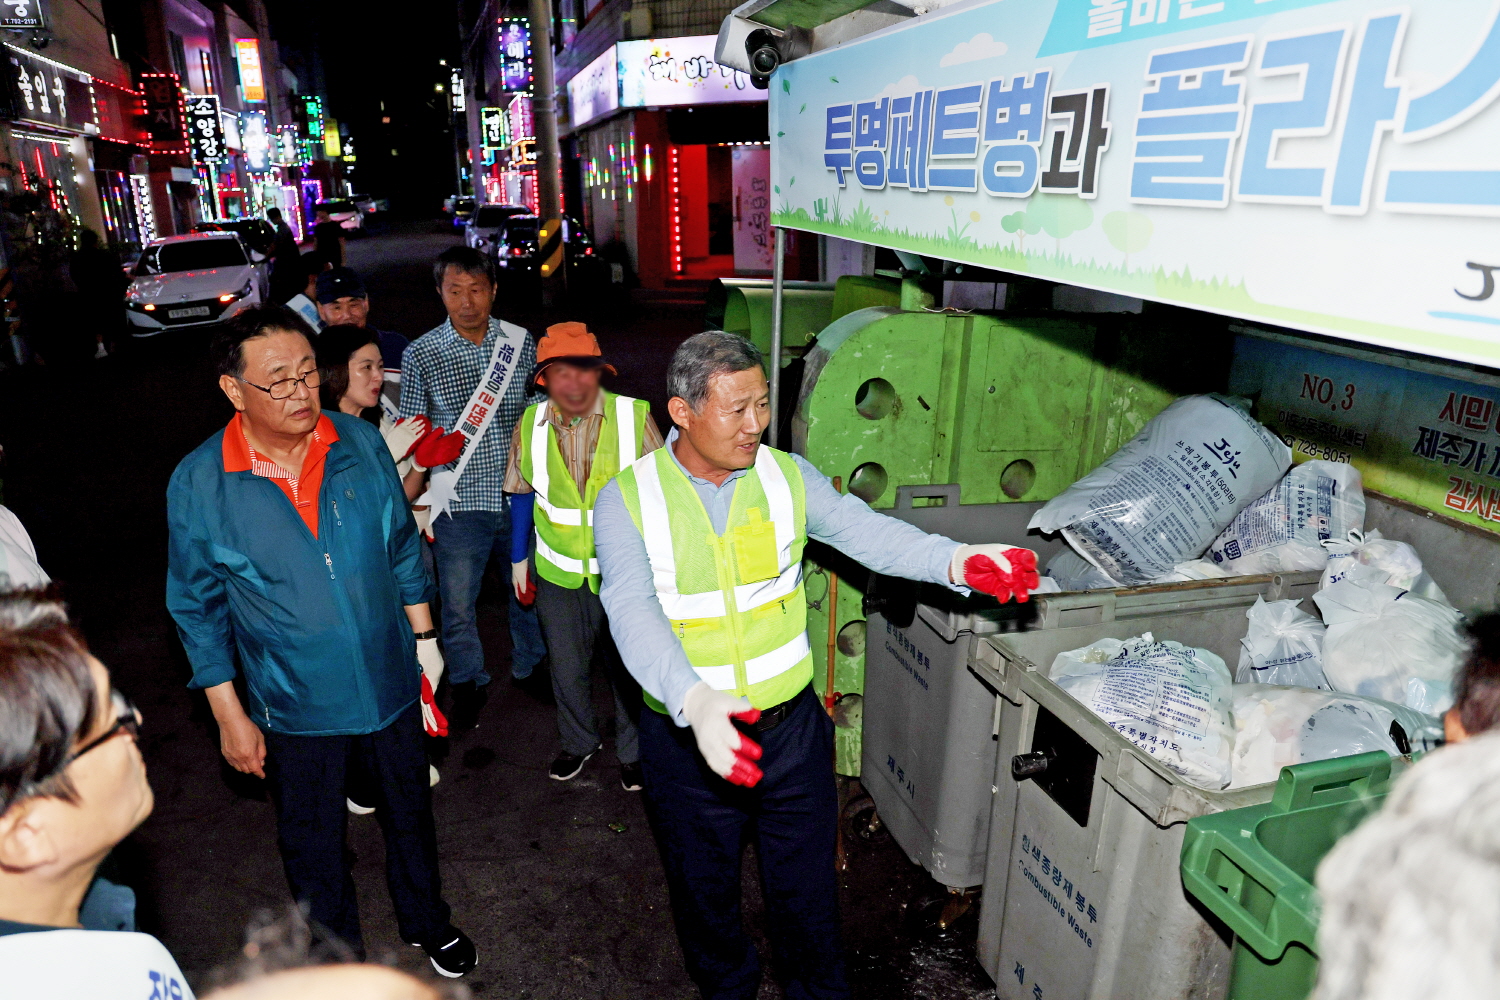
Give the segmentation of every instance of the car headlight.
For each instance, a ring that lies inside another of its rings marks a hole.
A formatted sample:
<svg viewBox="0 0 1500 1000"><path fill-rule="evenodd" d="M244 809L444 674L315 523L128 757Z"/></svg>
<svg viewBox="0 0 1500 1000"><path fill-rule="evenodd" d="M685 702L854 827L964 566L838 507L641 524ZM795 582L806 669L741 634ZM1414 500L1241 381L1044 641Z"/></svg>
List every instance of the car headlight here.
<svg viewBox="0 0 1500 1000"><path fill-rule="evenodd" d="M229 293L222 294L217 298L220 303L227 304L250 295L253 285L253 280L248 280L238 291Z"/></svg>

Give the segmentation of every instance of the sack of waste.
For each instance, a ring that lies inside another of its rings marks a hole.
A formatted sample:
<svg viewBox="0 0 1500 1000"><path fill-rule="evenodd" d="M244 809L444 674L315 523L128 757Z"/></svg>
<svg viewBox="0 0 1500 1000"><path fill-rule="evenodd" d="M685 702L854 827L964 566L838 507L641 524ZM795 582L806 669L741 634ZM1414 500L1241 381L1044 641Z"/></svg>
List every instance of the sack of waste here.
<svg viewBox="0 0 1500 1000"><path fill-rule="evenodd" d="M1381 750L1393 755L1433 749L1443 737L1441 720L1386 701L1335 692L1261 684L1236 684L1233 691L1235 736L1232 788L1275 781L1284 766Z"/></svg>
<svg viewBox="0 0 1500 1000"><path fill-rule="evenodd" d="M1207 650L1169 641L1157 642L1150 632L1127 640L1105 638L1089 646L1059 654L1051 667L1050 678L1109 725L1166 767L1201 788L1222 789L1230 782L1234 729L1232 719L1232 679L1222 659Z"/></svg>
<svg viewBox="0 0 1500 1000"><path fill-rule="evenodd" d="M1443 592L1427 573L1414 547L1407 543L1385 538L1378 530L1350 531L1345 535L1337 535L1322 544L1328 555L1319 589L1325 589L1354 575L1360 578L1397 587L1429 600L1449 603Z"/></svg>
<svg viewBox="0 0 1500 1000"><path fill-rule="evenodd" d="M1177 563L1198 558L1244 507L1273 487L1290 465L1291 453L1283 442L1249 415L1246 401L1216 394L1181 397L1156 416L1133 438L1098 467L1048 503L1032 517L1029 526L1048 533L1060 531L1073 548L1112 579L1126 586L1142 585L1170 573Z"/></svg>
<svg viewBox="0 0 1500 1000"><path fill-rule="evenodd" d="M1045 577L1054 580L1062 591L1079 591L1116 588L1120 585L1071 549L1065 548L1047 564Z"/></svg>
<svg viewBox="0 0 1500 1000"><path fill-rule="evenodd" d="M1267 602L1258 596L1256 603L1245 612L1250 625L1241 643L1240 656L1234 678L1237 684L1254 683L1312 688L1330 688L1323 669L1324 624L1300 609L1296 600Z"/></svg>
<svg viewBox="0 0 1500 1000"><path fill-rule="evenodd" d="M1445 603L1424 599L1400 588L1355 577L1338 582L1312 595L1327 626L1323 649L1323 671L1333 690L1397 703L1429 715L1440 715L1454 703L1453 679L1468 650L1460 613Z"/></svg>
<svg viewBox="0 0 1500 1000"><path fill-rule="evenodd" d="M1350 464L1313 460L1294 466L1274 487L1248 505L1210 545L1208 558L1232 575L1240 575L1324 569L1330 554L1321 543L1328 539L1345 539L1351 531L1359 532L1363 527L1365 504L1360 473Z"/></svg>

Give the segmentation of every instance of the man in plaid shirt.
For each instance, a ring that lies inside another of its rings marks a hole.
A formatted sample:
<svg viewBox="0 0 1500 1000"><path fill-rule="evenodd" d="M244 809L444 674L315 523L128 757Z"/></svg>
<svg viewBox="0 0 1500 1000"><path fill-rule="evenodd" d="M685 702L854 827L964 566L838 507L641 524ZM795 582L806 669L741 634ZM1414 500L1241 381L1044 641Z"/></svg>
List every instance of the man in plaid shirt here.
<svg viewBox="0 0 1500 1000"><path fill-rule="evenodd" d="M510 546L509 508L502 489L507 466L509 440L525 408L526 378L513 377L488 428L476 443L448 512L434 518L430 526L442 605L442 628L453 709L450 725L455 731L473 728L486 699L489 680L476 622L476 602L487 564L492 556L508 563ZM434 426L455 429L463 409L488 366L501 334L501 322L491 316L495 293L494 267L488 256L472 248L456 245L438 256L433 273L449 319L415 341L403 352L400 412L403 417L425 414ZM533 608L523 608L512 593L508 606L513 649L512 676L519 681L528 677L546 653ZM535 363L535 341L527 334L515 358L514 371L529 372Z"/></svg>

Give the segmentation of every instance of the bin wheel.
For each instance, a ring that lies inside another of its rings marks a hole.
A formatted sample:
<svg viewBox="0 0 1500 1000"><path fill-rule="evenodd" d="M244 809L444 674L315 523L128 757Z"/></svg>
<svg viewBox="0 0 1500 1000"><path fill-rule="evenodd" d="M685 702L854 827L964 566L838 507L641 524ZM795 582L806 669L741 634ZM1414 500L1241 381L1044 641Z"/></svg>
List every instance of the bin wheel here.
<svg viewBox="0 0 1500 1000"><path fill-rule="evenodd" d="M905 907L905 919L907 932L920 939L932 941L947 941L964 935L977 920L979 893L977 889L957 891L937 887L921 890Z"/></svg>
<svg viewBox="0 0 1500 1000"><path fill-rule="evenodd" d="M873 800L866 796L849 803L843 810L843 817L848 838L851 843L873 846L883 844L890 840L890 834L881 821Z"/></svg>

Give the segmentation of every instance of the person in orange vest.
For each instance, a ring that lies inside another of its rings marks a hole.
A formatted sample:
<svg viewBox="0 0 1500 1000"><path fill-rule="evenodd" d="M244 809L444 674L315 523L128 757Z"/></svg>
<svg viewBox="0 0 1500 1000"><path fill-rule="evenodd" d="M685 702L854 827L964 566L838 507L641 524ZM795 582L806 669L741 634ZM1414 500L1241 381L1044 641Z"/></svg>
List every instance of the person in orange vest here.
<svg viewBox="0 0 1500 1000"><path fill-rule="evenodd" d="M592 511L597 493L619 471L663 444L646 402L609 392L601 387L602 373L616 370L604 361L596 338L583 323L567 322L550 326L538 345L532 383L546 390L546 399L528 407L513 432L504 487L511 504L513 586L518 599L528 604L534 592L537 616L551 659L551 673L562 747L548 770L552 780L570 781L602 746L592 704L590 669L595 646L603 635L616 705L616 748L624 789L634 792L642 787L637 730L640 691L615 656L599 597L600 577L593 544ZM535 587L530 572L534 539Z"/></svg>

